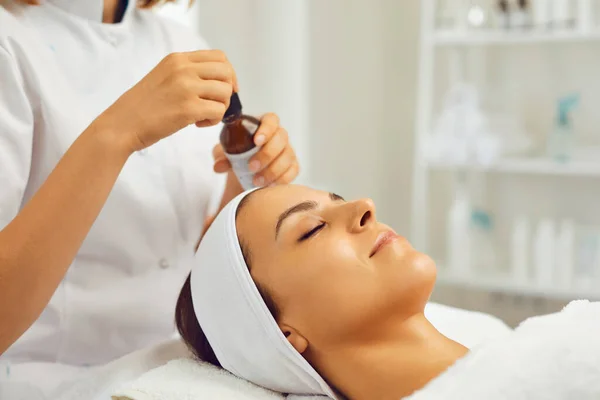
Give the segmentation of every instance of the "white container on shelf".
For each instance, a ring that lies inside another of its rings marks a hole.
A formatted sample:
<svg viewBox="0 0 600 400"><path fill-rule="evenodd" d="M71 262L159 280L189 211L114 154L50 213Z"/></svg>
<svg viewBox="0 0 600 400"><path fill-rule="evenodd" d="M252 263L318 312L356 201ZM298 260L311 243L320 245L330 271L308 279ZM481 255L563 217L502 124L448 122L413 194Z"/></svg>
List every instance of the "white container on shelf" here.
<svg viewBox="0 0 600 400"><path fill-rule="evenodd" d="M556 248L556 267L554 281L556 287L563 288L569 288L572 286L575 258L575 225L573 221L568 219L562 221L557 239Z"/></svg>
<svg viewBox="0 0 600 400"><path fill-rule="evenodd" d="M577 23L578 29L583 33L591 32L594 18L594 11L592 5L592 0L579 0L577 7Z"/></svg>
<svg viewBox="0 0 600 400"><path fill-rule="evenodd" d="M589 290L596 288L597 283L596 281L600 276L599 272L600 266L600 232L597 228L590 226L578 226L576 230L575 249L574 284L578 289Z"/></svg>
<svg viewBox="0 0 600 400"><path fill-rule="evenodd" d="M469 26L468 21L468 13L470 1L468 0L455 0L451 2L451 3L455 10L456 14L456 21L455 30L462 33L465 33Z"/></svg>
<svg viewBox="0 0 600 400"><path fill-rule="evenodd" d="M553 220L546 218L539 222L534 238L533 249L533 261L535 273L535 281L538 286L543 287L548 287L552 286L555 272L556 252L556 228Z"/></svg>
<svg viewBox="0 0 600 400"><path fill-rule="evenodd" d="M530 6L527 6L528 2L524 3L518 0L515 0L511 6L511 29L521 30L529 28L532 24L531 11Z"/></svg>
<svg viewBox="0 0 600 400"><path fill-rule="evenodd" d="M459 16L457 12L456 5L450 0L437 0L436 19L436 29L443 31L451 31L457 29L458 18Z"/></svg>
<svg viewBox="0 0 600 400"><path fill-rule="evenodd" d="M574 20L573 9L573 0L552 0L551 2L552 6L551 25L553 29L564 29L571 28L573 24Z"/></svg>
<svg viewBox="0 0 600 400"><path fill-rule="evenodd" d="M551 17L552 5L550 0L533 0L533 6L532 4L533 14L533 25L535 29L545 31L549 29L550 25Z"/></svg>
<svg viewBox="0 0 600 400"><path fill-rule="evenodd" d="M447 229L447 250L448 266L451 274L457 276L465 276L470 272L471 266L471 250L469 229L470 223L471 211L471 207L468 195L465 190L460 189L456 191L454 202L448 214Z"/></svg>
<svg viewBox="0 0 600 400"><path fill-rule="evenodd" d="M509 30L511 27L511 2L507 1L497 1L495 12L496 16L496 25L498 29L503 30Z"/></svg>
<svg viewBox="0 0 600 400"><path fill-rule="evenodd" d="M520 216L515 219L513 224L510 241L510 256L511 270L510 274L512 282L524 284L531 280L530 268L532 260L530 254L531 242L531 224L529 219L525 216Z"/></svg>

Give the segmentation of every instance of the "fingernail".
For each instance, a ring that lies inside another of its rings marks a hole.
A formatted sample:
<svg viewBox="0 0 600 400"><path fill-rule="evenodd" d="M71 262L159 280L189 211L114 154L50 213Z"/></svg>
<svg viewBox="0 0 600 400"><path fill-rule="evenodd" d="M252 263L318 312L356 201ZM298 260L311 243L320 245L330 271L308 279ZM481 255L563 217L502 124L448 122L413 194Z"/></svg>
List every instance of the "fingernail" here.
<svg viewBox="0 0 600 400"><path fill-rule="evenodd" d="M260 168L260 162L257 160L253 160L255 161L250 162L249 167L250 171L253 172L258 172Z"/></svg>
<svg viewBox="0 0 600 400"><path fill-rule="evenodd" d="M265 181L264 177L255 177L254 182L255 180L255 185L259 186L263 186L265 182Z"/></svg>
<svg viewBox="0 0 600 400"><path fill-rule="evenodd" d="M258 134L255 140L255 144L258 146L262 145L265 141L265 136L262 134L259 135Z"/></svg>

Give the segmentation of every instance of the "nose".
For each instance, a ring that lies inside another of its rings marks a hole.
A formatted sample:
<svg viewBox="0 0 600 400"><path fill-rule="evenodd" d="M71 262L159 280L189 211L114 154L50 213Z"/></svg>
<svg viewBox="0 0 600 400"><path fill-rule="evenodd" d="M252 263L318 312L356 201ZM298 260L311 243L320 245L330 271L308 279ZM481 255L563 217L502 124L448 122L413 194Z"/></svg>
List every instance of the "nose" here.
<svg viewBox="0 0 600 400"><path fill-rule="evenodd" d="M350 221L350 230L357 233L363 231L376 221L375 208L374 202L370 199L362 199L354 201L350 204L352 207L352 211Z"/></svg>

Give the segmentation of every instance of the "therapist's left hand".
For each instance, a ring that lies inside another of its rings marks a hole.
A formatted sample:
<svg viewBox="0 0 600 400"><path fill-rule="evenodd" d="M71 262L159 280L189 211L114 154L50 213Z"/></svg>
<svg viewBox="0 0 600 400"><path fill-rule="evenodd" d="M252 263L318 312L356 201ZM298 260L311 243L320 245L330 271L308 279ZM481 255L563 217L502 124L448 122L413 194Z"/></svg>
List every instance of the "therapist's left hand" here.
<svg viewBox="0 0 600 400"><path fill-rule="evenodd" d="M254 184L259 187L274 184L284 184L291 183L297 176L299 172L299 164L294 150L289 142L288 134L286 130L280 126L280 121L278 116L272 112L262 117L260 126L254 136L254 143L261 148L250 160L249 165L250 170L255 173L254 180ZM222 147L219 143L213 150L214 164L214 171L218 173L224 173L231 171L231 165L227 159Z"/></svg>

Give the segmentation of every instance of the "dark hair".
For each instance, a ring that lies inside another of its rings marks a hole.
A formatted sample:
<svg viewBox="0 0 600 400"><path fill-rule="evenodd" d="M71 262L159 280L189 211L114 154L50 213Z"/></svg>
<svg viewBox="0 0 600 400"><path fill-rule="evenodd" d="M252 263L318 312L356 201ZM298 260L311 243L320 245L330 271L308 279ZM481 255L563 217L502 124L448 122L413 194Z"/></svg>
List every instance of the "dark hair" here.
<svg viewBox="0 0 600 400"><path fill-rule="evenodd" d="M190 277L191 279L191 273L189 274L182 288L176 305L175 318L176 325L180 335L187 346L190 350L198 359L219 367L221 366L196 317L192 301ZM266 290L255 283L262 298L275 320L278 319L279 312L273 298ZM251 254L249 249L239 236L240 244L245 262L248 268L251 269ZM236 211L236 220L240 211L247 203L252 194L248 194L240 203ZM213 306L218 307L218 303Z"/></svg>
<svg viewBox="0 0 600 400"><path fill-rule="evenodd" d="M141 8L150 8L163 3L172 2L173 2L177 0L129 0L131 1L135 1L137 6ZM24 3L28 3L24 0L19 0L19 2ZM191 6L194 0L190 0L189 3Z"/></svg>
<svg viewBox="0 0 600 400"><path fill-rule="evenodd" d="M173 2L177 0L137 0L137 5L142 8L150 8L156 5L167 2ZM193 0L190 0L190 6L193 2Z"/></svg>

